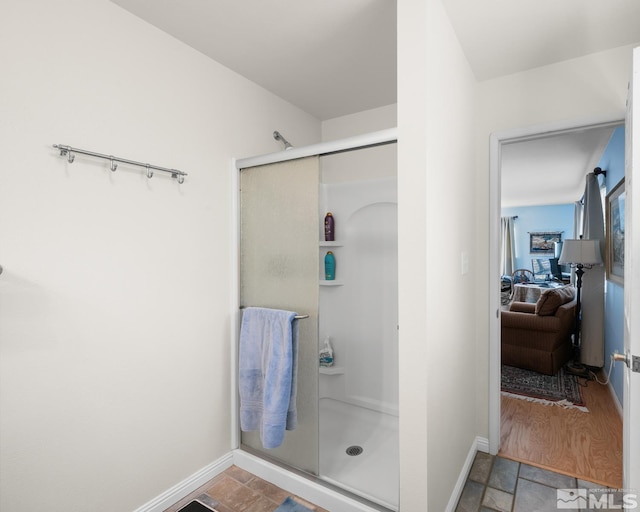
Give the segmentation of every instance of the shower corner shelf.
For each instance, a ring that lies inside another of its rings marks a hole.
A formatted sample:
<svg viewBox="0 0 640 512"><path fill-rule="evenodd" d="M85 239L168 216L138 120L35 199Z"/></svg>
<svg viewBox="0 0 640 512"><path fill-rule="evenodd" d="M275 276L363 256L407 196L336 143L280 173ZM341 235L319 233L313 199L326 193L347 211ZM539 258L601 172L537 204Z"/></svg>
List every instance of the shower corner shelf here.
<svg viewBox="0 0 640 512"><path fill-rule="evenodd" d="M340 242L334 241L320 241L319 244L320 247L341 247L344 245Z"/></svg>
<svg viewBox="0 0 640 512"><path fill-rule="evenodd" d="M320 374L329 375L341 375L345 373L344 368L345 367L340 366L324 367L320 366L322 367L319 367L319 372Z"/></svg>
<svg viewBox="0 0 640 512"><path fill-rule="evenodd" d="M329 287L342 286L343 282L342 281L334 280L327 280L321 279L319 283L320 286L325 286Z"/></svg>

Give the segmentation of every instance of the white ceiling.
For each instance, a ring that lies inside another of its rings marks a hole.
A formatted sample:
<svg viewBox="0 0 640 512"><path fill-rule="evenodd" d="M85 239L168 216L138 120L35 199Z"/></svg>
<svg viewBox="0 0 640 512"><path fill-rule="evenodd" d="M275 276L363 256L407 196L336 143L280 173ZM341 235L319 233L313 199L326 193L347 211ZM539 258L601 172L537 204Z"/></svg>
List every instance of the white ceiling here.
<svg viewBox="0 0 640 512"><path fill-rule="evenodd" d="M640 42L640 2L636 0L534 0L523 1L503 0L483 0L479 3L468 0L442 0L466 56L478 80L484 80L554 63L621 46Z"/></svg>
<svg viewBox="0 0 640 512"><path fill-rule="evenodd" d="M120 6L318 118L323 120L396 103L396 2L392 0L110 0Z"/></svg>
<svg viewBox="0 0 640 512"><path fill-rule="evenodd" d="M613 132L613 127L599 127L505 144L501 147L502 199L502 207L560 204L569 204L581 199L585 186L585 175L596 167Z"/></svg>
<svg viewBox="0 0 640 512"><path fill-rule="evenodd" d="M111 1L322 120L396 103L396 0L112 0ZM484 80L640 41L640 0L530 0L526 2L507 0L442 0L469 62L478 80Z"/></svg>
<svg viewBox="0 0 640 512"><path fill-rule="evenodd" d="M110 0L116 4L318 118L324 120L396 103L396 0ZM458 0L441 0L477 80L485 80L640 41L640 0ZM503 174L505 203L532 202L522 198L521 192L528 189L529 197L548 198L549 203L572 202L580 197L586 172L598 162L595 155L609 138L610 132L577 132L555 140L549 139L516 144L504 150ZM566 197L559 197L559 190L566 190Z"/></svg>

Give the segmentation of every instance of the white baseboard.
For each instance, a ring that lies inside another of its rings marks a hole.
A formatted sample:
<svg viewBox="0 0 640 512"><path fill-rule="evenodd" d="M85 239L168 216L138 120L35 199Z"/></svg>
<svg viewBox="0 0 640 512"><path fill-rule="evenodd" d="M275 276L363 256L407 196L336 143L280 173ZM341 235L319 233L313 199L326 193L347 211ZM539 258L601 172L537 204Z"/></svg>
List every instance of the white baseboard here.
<svg viewBox="0 0 640 512"><path fill-rule="evenodd" d="M620 418L623 418L623 408L611 383L611 380L607 385L608 388L615 406L620 416Z"/></svg>
<svg viewBox="0 0 640 512"><path fill-rule="evenodd" d="M332 512L378 512L377 510L309 479L264 460L240 449L233 450L233 464L283 489L323 508Z"/></svg>
<svg viewBox="0 0 640 512"><path fill-rule="evenodd" d="M479 451L485 453L489 453L489 442L487 438L477 436L475 440L476 447L478 452Z"/></svg>
<svg viewBox="0 0 640 512"><path fill-rule="evenodd" d="M235 464L239 467L289 492L332 512L378 512L376 509L299 475L275 465L241 450L237 449L230 452L200 470L147 503L138 508L133 512L162 512L185 497L216 476ZM453 512L458 502L475 457L476 451L489 452L489 440L482 437L476 437L470 448L447 506L446 512Z"/></svg>
<svg viewBox="0 0 640 512"><path fill-rule="evenodd" d="M476 436L469 450L466 458L446 508L446 512L454 512L462 492L477 452L480 451L487 453L489 452L489 442L487 438Z"/></svg>
<svg viewBox="0 0 640 512"><path fill-rule="evenodd" d="M233 457L231 451L222 457L211 463L163 493L137 509L133 512L162 512L188 495L233 465Z"/></svg>

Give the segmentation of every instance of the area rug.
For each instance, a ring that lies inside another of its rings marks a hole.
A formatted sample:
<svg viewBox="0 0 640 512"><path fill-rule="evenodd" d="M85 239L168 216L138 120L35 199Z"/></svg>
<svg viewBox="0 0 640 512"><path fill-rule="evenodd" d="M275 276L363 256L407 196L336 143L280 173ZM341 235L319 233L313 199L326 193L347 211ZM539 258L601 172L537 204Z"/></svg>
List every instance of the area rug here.
<svg viewBox="0 0 640 512"><path fill-rule="evenodd" d="M563 368L555 375L551 376L502 364L501 385L502 395L544 404L561 406L567 408L575 408L588 413L582 396L581 387L577 376L566 373Z"/></svg>
<svg viewBox="0 0 640 512"><path fill-rule="evenodd" d="M312 512L310 509L297 502L290 497L287 497L284 501L274 512Z"/></svg>

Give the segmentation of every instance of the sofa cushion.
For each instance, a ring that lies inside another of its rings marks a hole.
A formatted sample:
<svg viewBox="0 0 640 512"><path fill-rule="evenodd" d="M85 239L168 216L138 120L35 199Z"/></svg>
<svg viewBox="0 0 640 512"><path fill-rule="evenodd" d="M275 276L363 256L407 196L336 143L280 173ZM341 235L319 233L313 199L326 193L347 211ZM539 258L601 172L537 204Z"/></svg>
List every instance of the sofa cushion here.
<svg viewBox="0 0 640 512"><path fill-rule="evenodd" d="M575 295L575 290L573 286L569 285L559 288L547 290L542 293L536 304L535 313L541 316L550 316L555 314L558 307L572 301Z"/></svg>

